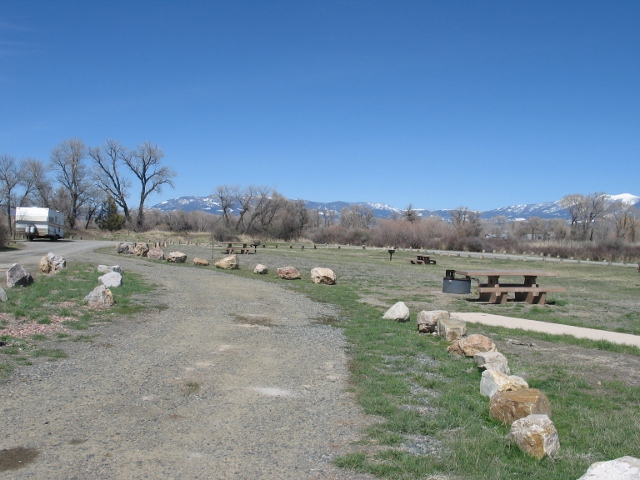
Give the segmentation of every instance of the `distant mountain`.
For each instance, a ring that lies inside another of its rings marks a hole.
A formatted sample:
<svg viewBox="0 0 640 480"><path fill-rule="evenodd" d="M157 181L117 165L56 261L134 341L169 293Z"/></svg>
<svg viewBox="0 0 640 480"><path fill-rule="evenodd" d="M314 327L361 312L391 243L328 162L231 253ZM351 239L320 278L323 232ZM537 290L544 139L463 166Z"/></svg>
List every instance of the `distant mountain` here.
<svg viewBox="0 0 640 480"><path fill-rule="evenodd" d="M505 207L482 212L482 218L489 219L498 216L504 216L509 220L516 221L535 216L547 219L555 218L570 219L567 210L560 205L560 200L552 202L546 202ZM213 196L204 197L186 196L164 201L150 208L163 211L172 211L181 210L186 212L195 211L202 211L214 214L220 214L219 205ZM322 211L333 211L338 216L342 208L357 204L363 205L373 210L375 218L389 218L395 215L401 215L405 210L382 203L364 202L317 202L305 200L307 208ZM640 197L630 194L609 195L609 200L613 202L622 202L640 208ZM415 208L417 214L421 217L439 216L448 220L450 210L432 210Z"/></svg>

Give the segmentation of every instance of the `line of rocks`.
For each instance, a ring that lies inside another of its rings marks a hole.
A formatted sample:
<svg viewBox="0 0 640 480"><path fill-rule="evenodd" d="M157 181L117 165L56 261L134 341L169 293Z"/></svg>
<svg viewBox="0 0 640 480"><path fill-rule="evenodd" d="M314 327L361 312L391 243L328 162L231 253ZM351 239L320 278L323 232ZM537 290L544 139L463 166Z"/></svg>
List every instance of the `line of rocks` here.
<svg viewBox="0 0 640 480"><path fill-rule="evenodd" d="M466 324L463 320L450 316L449 312L442 310L419 312L417 319L417 332L437 335L452 343L446 350L456 355L473 358L479 370L483 372L480 384L480 394L490 398L489 409L490 417L506 425L511 426L507 439L516 444L525 453L539 459L557 454L560 448L559 437L551 418L551 408L549 400L540 390L531 388L522 377L511 375L507 358L497 350L495 343L488 337L478 334L467 335ZM614 478L618 480L640 480L640 460L633 457L626 456L611 461L594 463L579 480L605 480ZM403 322L410 322L410 312L404 302L398 302L385 312L383 318Z"/></svg>
<svg viewBox="0 0 640 480"><path fill-rule="evenodd" d="M153 260L166 260L171 263L185 263L187 259L187 255L181 252L172 252L165 257L163 250L158 246L150 247L145 243L121 243L115 246L118 254L130 254L141 257L146 257ZM337 280L336 274L331 269L319 267L311 269L310 276L312 281L317 284L335 285ZM220 269L231 270L240 268L240 261L238 255L234 254L230 254L215 262L215 267ZM277 267L277 275L281 278L287 280L294 280L303 278L300 273L294 266ZM257 274L268 274L269 270L267 266L258 263L253 271ZM208 260L195 257L193 261L194 265L199 266L209 266Z"/></svg>
<svg viewBox="0 0 640 480"><path fill-rule="evenodd" d="M417 323L418 332L437 335L452 343L447 350L456 355L473 358L482 374L479 393L490 398L489 411L490 417L506 425L510 425L511 429L507 437L509 441L516 443L523 452L539 459L556 454L560 448L558 434L552 421L550 404L546 396L539 389L531 389L525 380L520 377L511 375L506 357L498 351L494 342L484 335L474 334L467 336L466 324L463 320L450 316L449 312L442 310L422 311L418 314ZM398 302L384 314L382 318L405 322L410 320L409 308L402 302Z"/></svg>

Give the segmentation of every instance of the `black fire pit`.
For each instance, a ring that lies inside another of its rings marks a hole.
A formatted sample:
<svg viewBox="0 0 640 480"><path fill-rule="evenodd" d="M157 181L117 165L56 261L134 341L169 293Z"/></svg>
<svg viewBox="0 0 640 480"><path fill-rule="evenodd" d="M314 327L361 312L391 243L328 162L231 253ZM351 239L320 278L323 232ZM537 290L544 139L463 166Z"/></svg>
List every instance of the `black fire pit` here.
<svg viewBox="0 0 640 480"><path fill-rule="evenodd" d="M390 261L392 260L392 256L394 252L395 254L395 249L389 249L388 252L390 256Z"/></svg>
<svg viewBox="0 0 640 480"><path fill-rule="evenodd" d="M455 270L446 270L445 276L443 279L443 293L460 294L469 294L471 290L470 291L471 280L469 277L461 278L455 278Z"/></svg>

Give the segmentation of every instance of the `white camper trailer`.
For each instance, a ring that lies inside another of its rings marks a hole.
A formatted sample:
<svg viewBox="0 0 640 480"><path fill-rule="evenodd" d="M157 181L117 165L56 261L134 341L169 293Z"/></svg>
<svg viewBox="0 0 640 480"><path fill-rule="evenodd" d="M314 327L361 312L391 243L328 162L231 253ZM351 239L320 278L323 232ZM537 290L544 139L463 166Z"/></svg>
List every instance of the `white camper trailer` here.
<svg viewBox="0 0 640 480"><path fill-rule="evenodd" d="M16 207L15 228L16 234L22 234L30 241L36 238L48 238L51 240L57 240L64 237L64 215L60 212L48 208L30 207Z"/></svg>

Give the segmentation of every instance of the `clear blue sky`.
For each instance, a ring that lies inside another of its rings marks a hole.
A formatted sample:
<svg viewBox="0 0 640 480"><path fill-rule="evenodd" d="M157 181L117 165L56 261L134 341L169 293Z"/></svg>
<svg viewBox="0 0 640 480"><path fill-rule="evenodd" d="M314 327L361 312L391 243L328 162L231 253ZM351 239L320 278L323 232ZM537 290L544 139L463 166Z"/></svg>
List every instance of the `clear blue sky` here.
<svg viewBox="0 0 640 480"><path fill-rule="evenodd" d="M0 153L48 161L51 148L74 136L95 147L112 138L131 148L149 139L164 148L166 164L177 172L176 187L151 198L151 203L184 195L207 196L220 184L269 186L292 199L384 202L400 208L454 208L462 205L481 210L510 205L555 200L569 193L640 193L640 1L263 1L1 1L0 6Z"/></svg>

